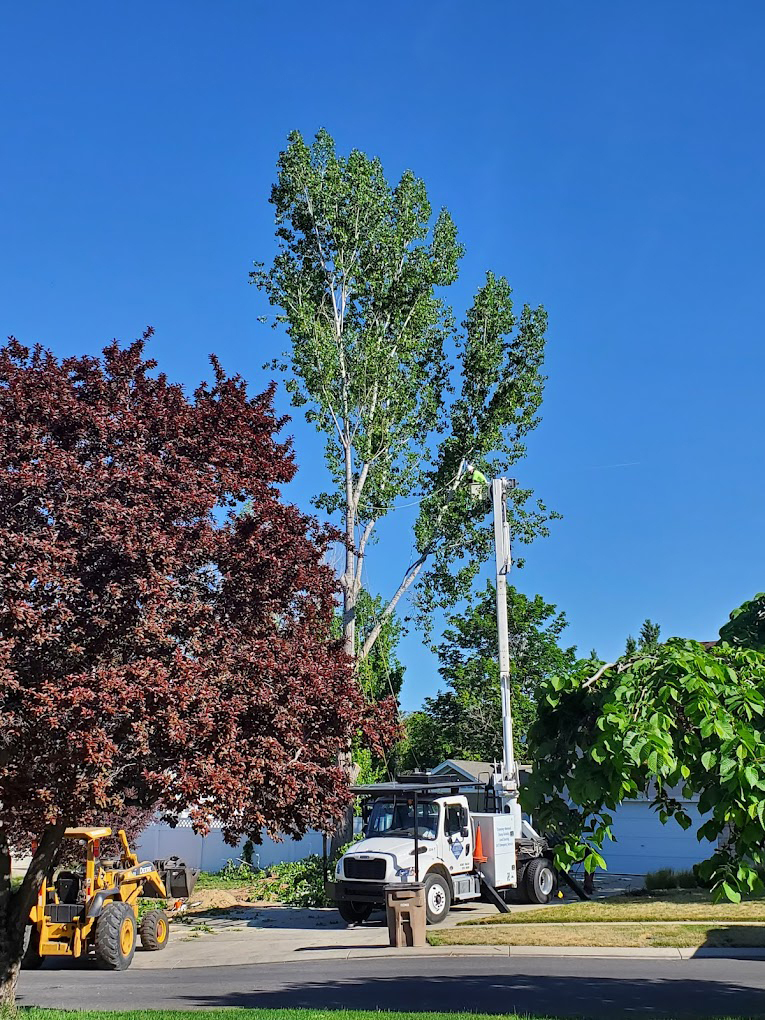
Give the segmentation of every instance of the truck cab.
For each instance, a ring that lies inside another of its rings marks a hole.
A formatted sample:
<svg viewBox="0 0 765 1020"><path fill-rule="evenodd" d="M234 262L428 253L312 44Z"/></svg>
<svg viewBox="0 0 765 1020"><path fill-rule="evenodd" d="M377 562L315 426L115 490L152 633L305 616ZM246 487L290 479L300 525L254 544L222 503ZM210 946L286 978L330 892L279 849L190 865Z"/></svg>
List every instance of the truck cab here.
<svg viewBox="0 0 765 1020"><path fill-rule="evenodd" d="M467 797L458 789L411 789L405 784L392 783L357 789L353 792L378 793L367 808L363 839L353 845L337 864L331 891L342 917L349 923L365 921L375 908L385 908L385 886L403 882L423 881L425 886L427 921L432 924L445 919L453 901L479 898L480 884L474 870L474 834Z"/></svg>
<svg viewBox="0 0 765 1020"><path fill-rule="evenodd" d="M480 899L484 893L501 910L507 910L507 902L548 903L558 884L546 843L522 817L517 799L495 812L472 812L467 795L483 784L446 782L438 776L422 774L417 782L406 780L351 788L354 793L364 798L364 839L352 845L336 864L334 878L327 890L346 923L362 923L376 909L385 908L386 886L415 882L424 883L427 920L432 925L444 920L454 902Z"/></svg>

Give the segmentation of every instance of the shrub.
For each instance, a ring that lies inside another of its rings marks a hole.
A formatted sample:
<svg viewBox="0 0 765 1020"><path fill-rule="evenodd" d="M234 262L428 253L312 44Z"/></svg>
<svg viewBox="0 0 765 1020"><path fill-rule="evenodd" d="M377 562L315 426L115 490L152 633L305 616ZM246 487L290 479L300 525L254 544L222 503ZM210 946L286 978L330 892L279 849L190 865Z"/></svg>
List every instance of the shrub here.
<svg viewBox="0 0 765 1020"><path fill-rule="evenodd" d="M677 873L676 875L678 887L682 889L692 889L699 888L699 883L693 870L684 870Z"/></svg>
<svg viewBox="0 0 765 1020"><path fill-rule="evenodd" d="M645 875L645 886L649 891L664 890L677 887L673 870L670 868L663 868Z"/></svg>
<svg viewBox="0 0 765 1020"><path fill-rule="evenodd" d="M702 887L695 868L675 872L672 868L664 868L645 875L645 888L649 891L661 891L675 889L696 889Z"/></svg>
<svg viewBox="0 0 765 1020"><path fill-rule="evenodd" d="M245 864L237 864L231 860L216 874L203 873L199 878L198 888L247 888L251 898L271 902L280 902L290 906L309 907L318 907L331 905L324 892L324 869L322 855L314 854L298 861L278 863L262 869L255 869ZM333 859L327 862L326 874L328 879L332 879L336 862L356 840L363 837L359 836L341 849Z"/></svg>

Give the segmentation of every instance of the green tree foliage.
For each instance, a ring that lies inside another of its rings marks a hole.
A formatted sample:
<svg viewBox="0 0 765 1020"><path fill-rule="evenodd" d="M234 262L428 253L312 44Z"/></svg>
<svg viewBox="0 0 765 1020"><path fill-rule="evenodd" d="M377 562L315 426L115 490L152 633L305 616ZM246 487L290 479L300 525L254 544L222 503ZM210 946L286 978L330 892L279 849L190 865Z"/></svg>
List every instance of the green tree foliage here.
<svg viewBox="0 0 765 1020"><path fill-rule="evenodd" d="M423 710L411 714L406 721L407 736L402 752L405 766L433 766L448 758L490 761L502 758L502 727L497 638L495 586L490 582L465 613L451 615L438 651L441 665L439 671L448 686L434 697L426 699ZM575 648L562 649L558 641L566 625L565 615L538 595L531 599L509 586L508 605L513 693L512 700L515 753L522 760L529 757L528 732L536 712L536 692L542 681L553 675L564 674L574 668Z"/></svg>
<svg viewBox="0 0 765 1020"><path fill-rule="evenodd" d="M493 474L504 474L524 455L524 438L537 424L542 395L546 313L542 307L515 310L507 280L488 272L459 330L443 292L456 280L462 249L452 217L444 209L434 218L424 183L408 171L391 187L379 162L356 150L341 158L329 133L320 131L311 145L294 131L278 161L278 176L270 197L275 208L278 251L270 267L257 263L251 278L279 311L274 324L285 324L290 347L273 365L285 371L293 401L324 436L331 487L316 499L317 506L342 517L347 544L342 584L345 651L365 660L401 598L417 584L415 605L424 623L435 606L451 607L466 594L493 545L484 508L473 503L466 486L459 487L463 459ZM358 644L355 634L363 566L378 523L398 502L419 504L412 545L414 551L395 590L384 600L376 623ZM531 490L515 488L511 504L513 534L524 543L545 532L551 515L541 502L531 506ZM456 378L447 352L456 349Z"/></svg>
<svg viewBox="0 0 765 1020"><path fill-rule="evenodd" d="M642 651L651 651L655 650L659 643L660 625L653 623L650 619L646 619L641 627L639 641L630 634L626 639L624 656L629 657L635 654L639 649ZM596 658L594 652L591 657Z"/></svg>
<svg viewBox="0 0 765 1020"><path fill-rule="evenodd" d="M660 629L660 625L651 621L650 619L646 619L641 628L638 647L640 651L651 652L655 651L659 645Z"/></svg>
<svg viewBox="0 0 765 1020"><path fill-rule="evenodd" d="M765 866L765 651L747 646L764 596L759 596L731 615L731 623L721 629L722 641L709 648L695 641L674 638L653 648L640 649L615 663L603 664L594 674L589 663L568 674L551 677L542 683L538 714L530 736L536 749L535 770L530 786L523 791L524 804L542 827L561 836L557 859L562 867L584 858L587 871L606 867L603 844L610 838L611 812L623 801L648 792L663 822L673 817L684 829L693 824L678 797L699 796L698 811L709 816L698 832L700 841L709 841L710 857L700 868L700 877L711 884L715 898L738 901L741 896L762 887L757 871ZM727 636L735 629L739 644L730 643Z"/></svg>
<svg viewBox="0 0 765 1020"><path fill-rule="evenodd" d="M751 600L746 602L740 607L732 612L728 623L724 624L720 631L720 638L732 645L755 648L765 652L765 593L759 593Z"/></svg>
<svg viewBox="0 0 765 1020"><path fill-rule="evenodd" d="M397 704L406 670L398 658L397 650L403 631L403 625L395 615L388 615L384 620L378 638L370 652L365 658L357 660L357 679L368 700L372 702L381 702L393 698ZM355 783L365 784L391 778L391 763L387 756L374 753L360 734L353 747L352 756ZM382 598L373 596L362 588L359 593L357 605L357 627L355 637L357 650L363 644L370 629L376 625L381 611ZM342 634L342 620L338 616L336 620L338 637Z"/></svg>

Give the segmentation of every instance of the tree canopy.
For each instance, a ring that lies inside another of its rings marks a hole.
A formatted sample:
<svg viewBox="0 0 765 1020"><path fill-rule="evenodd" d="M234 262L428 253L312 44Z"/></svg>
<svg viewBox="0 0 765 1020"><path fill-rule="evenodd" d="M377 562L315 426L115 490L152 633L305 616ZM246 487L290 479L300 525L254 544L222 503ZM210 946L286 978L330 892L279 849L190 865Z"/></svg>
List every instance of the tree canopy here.
<svg viewBox="0 0 765 1020"><path fill-rule="evenodd" d="M227 375L213 358L214 379L189 397L143 357L147 336L122 350L115 342L102 355L58 360L41 346L31 350L12 339L0 351L0 841L0 999L11 997L23 928L37 885L56 854L65 825L159 804L170 817L187 808L200 830L219 817L230 840L262 829L298 835L312 825L329 830L348 800L347 782L338 761L362 726L374 747L390 732L379 708L374 720L339 642L330 640L336 582L324 556L335 534L280 499L278 487L296 472L290 445L274 438L284 422L272 410L273 388L251 398L241 377ZM27 849L34 839L38 848L20 891L10 890L10 851Z"/></svg>
<svg viewBox="0 0 765 1020"><path fill-rule="evenodd" d="M342 158L328 132L320 131L311 145L294 131L278 161L278 176L270 197L276 212L277 254L269 267L257 262L251 278L278 311L275 325L285 325L290 347L274 364L285 371L292 400L324 436L331 487L317 498L317 506L342 518L346 547L343 581L345 651L363 660L379 638L380 628L403 596L417 585L415 603L424 623L434 606L450 607L467 594L480 566L491 551L491 533L482 510L460 486L462 461L470 460L490 473L504 474L525 454L524 438L537 424L542 397L546 315L542 307L515 310L508 281L488 271L459 330L444 292L457 278L462 249L453 220L445 209L434 217L424 183L409 170L391 187L380 162L357 150ZM355 638L357 606L365 560L379 520L401 505L418 505L410 562L402 565L401 584L382 601L379 619L358 649ZM512 498L513 533L522 542L545 532L550 515L543 504L532 505L530 489L515 488ZM457 381L449 359L456 350Z"/></svg>
<svg viewBox="0 0 765 1020"><path fill-rule="evenodd" d="M403 756L406 767L430 767L448 758L490 761L502 759L502 720L498 652L495 586L490 581L465 612L451 615L438 650L440 662L439 673L448 686L434 697L425 699L423 709L407 716ZM521 760L529 758L528 732L536 713L536 692L544 679L573 669L576 659L575 648L561 648L559 641L566 624L565 615L538 595L529 598L511 586L508 590L508 617L510 634L513 731L516 757Z"/></svg>
<svg viewBox="0 0 765 1020"><path fill-rule="evenodd" d="M524 807L533 812L536 822L560 839L556 857L563 867L583 859L587 870L605 866L613 810L623 801L647 793L663 822L672 819L687 829L692 823L682 801L698 796L698 810L706 817L698 832L699 841L708 843L709 858L699 868L701 877L711 885L715 897L734 900L762 887L760 873L765 866L765 652L760 645L765 596L759 595L732 614L716 644L673 638L665 643L639 649L615 663L587 664L570 673L552 677L542 684L537 718L530 735L535 748L535 769L530 785L523 791Z"/></svg>

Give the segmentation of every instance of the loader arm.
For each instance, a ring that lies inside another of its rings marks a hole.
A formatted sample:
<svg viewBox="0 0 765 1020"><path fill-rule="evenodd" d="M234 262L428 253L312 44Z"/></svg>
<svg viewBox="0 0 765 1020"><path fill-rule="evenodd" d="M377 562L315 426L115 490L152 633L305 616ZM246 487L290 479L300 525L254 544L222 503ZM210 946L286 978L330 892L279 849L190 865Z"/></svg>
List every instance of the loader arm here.
<svg viewBox="0 0 765 1020"><path fill-rule="evenodd" d="M119 829L117 835L122 851L122 863L125 868L131 868L137 866L139 862L136 854L130 850L129 844L125 830Z"/></svg>

